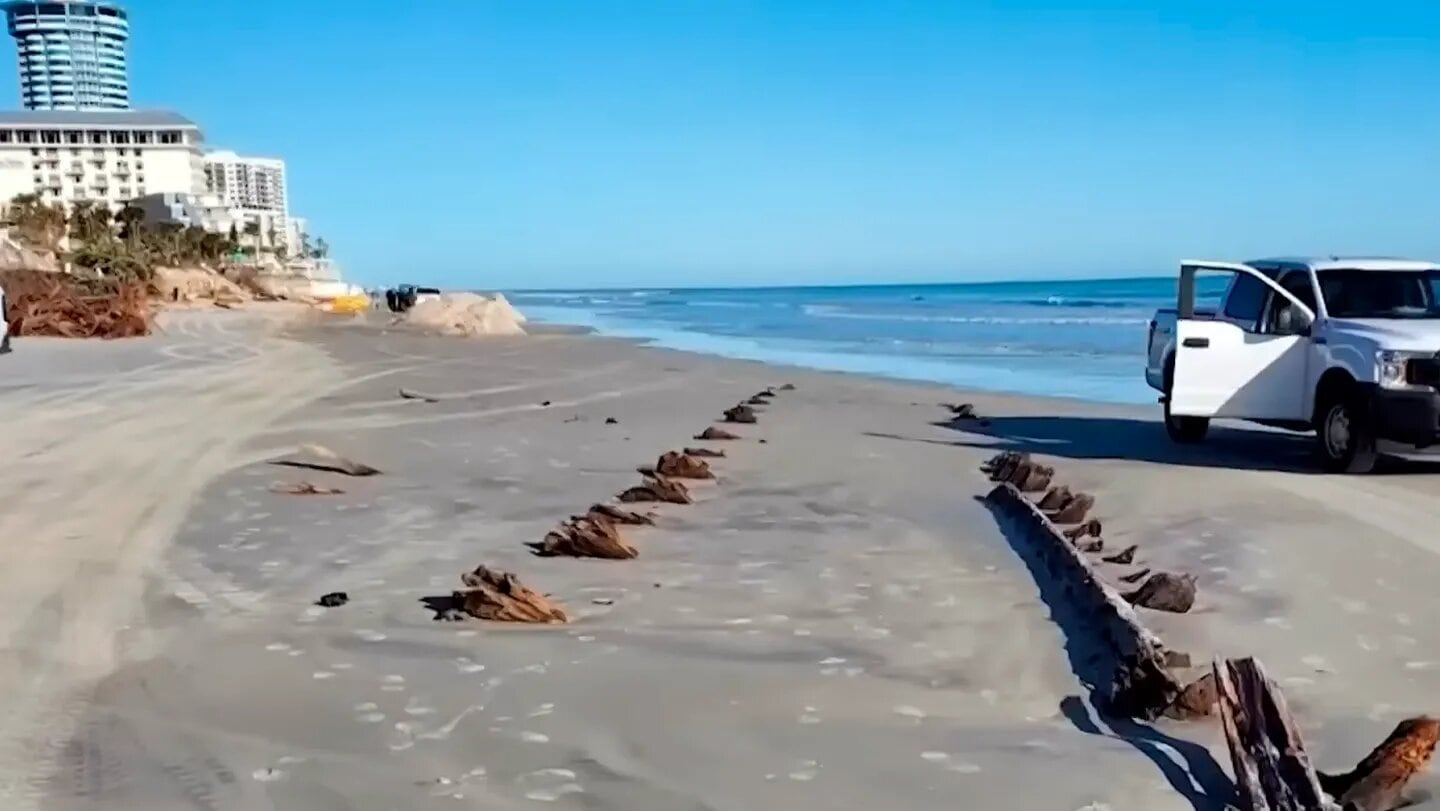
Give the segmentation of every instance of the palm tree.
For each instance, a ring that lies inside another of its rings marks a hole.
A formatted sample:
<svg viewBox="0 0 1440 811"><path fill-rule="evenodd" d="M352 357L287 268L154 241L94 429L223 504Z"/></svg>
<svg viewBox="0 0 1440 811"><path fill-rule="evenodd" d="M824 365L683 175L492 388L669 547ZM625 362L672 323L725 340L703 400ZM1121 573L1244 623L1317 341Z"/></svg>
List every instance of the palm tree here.
<svg viewBox="0 0 1440 811"><path fill-rule="evenodd" d="M113 218L120 223L121 228L120 235L122 239L132 243L139 237L140 228L145 218L145 211L131 202L127 202Z"/></svg>
<svg viewBox="0 0 1440 811"><path fill-rule="evenodd" d="M197 226L188 226L180 233L182 253L182 259L188 263L199 263L204 261L208 258L205 251L205 238L210 235L205 229Z"/></svg>
<svg viewBox="0 0 1440 811"><path fill-rule="evenodd" d="M313 258L320 259L327 258L329 251L329 246L327 241L322 237L316 239L312 254Z"/></svg>
<svg viewBox="0 0 1440 811"><path fill-rule="evenodd" d="M246 221L243 227L243 233L250 238L249 252L252 257L258 257L259 250L258 247L259 236L261 232L261 227L258 221Z"/></svg>
<svg viewBox="0 0 1440 811"><path fill-rule="evenodd" d="M152 255L159 263L174 266L182 263L184 248L184 226L171 222L162 222L144 230L143 235L148 238L148 247Z"/></svg>
<svg viewBox="0 0 1440 811"><path fill-rule="evenodd" d="M113 240L112 223L112 214L108 205L89 200L76 201L70 215L70 235L72 239L85 245L96 245L108 243Z"/></svg>
<svg viewBox="0 0 1440 811"><path fill-rule="evenodd" d="M55 252L66 232L67 218L63 207L45 203L40 196L32 194L22 194L14 197L6 211L6 220L15 228L20 239L33 246Z"/></svg>
<svg viewBox="0 0 1440 811"><path fill-rule="evenodd" d="M228 242L227 238L223 235L211 232L204 232L199 241L199 252L204 259L213 262L221 261L227 252Z"/></svg>

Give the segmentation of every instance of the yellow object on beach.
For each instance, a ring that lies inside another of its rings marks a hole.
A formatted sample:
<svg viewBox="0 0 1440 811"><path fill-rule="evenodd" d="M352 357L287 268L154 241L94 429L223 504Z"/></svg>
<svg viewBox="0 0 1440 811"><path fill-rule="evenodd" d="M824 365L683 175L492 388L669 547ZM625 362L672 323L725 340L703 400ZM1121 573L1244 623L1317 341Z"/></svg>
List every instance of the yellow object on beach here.
<svg viewBox="0 0 1440 811"><path fill-rule="evenodd" d="M335 297L330 303L329 308L330 312L350 314L368 311L370 307L370 299L364 295L345 295Z"/></svg>

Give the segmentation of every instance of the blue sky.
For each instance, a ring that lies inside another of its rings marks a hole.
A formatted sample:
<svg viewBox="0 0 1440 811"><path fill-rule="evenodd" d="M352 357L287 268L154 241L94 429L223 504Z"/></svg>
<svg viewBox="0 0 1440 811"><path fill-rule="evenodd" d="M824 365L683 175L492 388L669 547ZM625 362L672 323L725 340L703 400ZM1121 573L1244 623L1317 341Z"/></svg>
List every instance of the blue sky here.
<svg viewBox="0 0 1440 811"><path fill-rule="evenodd" d="M1230 0L1129 2L844 2L448 0L398 2L130 0L132 85L136 105L172 107L202 123L212 144L288 160L294 208L328 239L352 275L367 282L427 281L477 287L856 283L1167 273L1180 256L1350 252L1440 255L1440 4L1394 0L1373 3Z"/></svg>

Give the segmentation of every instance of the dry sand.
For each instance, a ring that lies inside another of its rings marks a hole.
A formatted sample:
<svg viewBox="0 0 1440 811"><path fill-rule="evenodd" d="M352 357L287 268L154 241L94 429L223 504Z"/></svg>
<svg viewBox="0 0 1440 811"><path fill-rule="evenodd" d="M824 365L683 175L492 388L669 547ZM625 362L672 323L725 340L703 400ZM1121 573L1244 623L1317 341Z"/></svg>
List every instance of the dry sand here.
<svg viewBox="0 0 1440 811"><path fill-rule="evenodd" d="M1190 616L1147 616L1172 644L1201 656L1258 654L1285 683L1322 765L1350 764L1402 715L1432 708L1440 676L1430 583L1440 567L1426 517L1438 479L1428 468L1357 480L1258 467L1293 465L1304 444L1266 432L1222 432L1213 449L1172 449L1146 412L1033 399L971 397L995 423L982 435L938 425L949 391L660 352L593 338L544 335L473 342L339 326L276 338L272 322L243 313L194 314L155 339L100 347L25 342L0 362L0 443L14 451L0 471L0 525L9 550L0 571L0 628L4 628L0 785L7 809L427 809L431 808L822 809L1220 808L1224 786L1213 725L1108 723L1092 710L1071 645L1022 561L975 498L989 487L975 467L998 446L1051 455L1070 482L1096 491L1112 547L1138 542L1147 563L1201 575L1201 605ZM787 380L795 383L717 463L719 482L696 485L697 505L661 508L659 527L630 533L642 556L628 563L532 558L524 548L562 518L636 481L635 467L680 446L738 398ZM536 629L435 622L420 600L455 589L460 572L482 562L514 571L579 615L574 625ZM303 442L318 442L386 471L368 480L276 468L262 460ZM272 484L305 479L348 492L324 498L273 494ZM348 591L350 604L328 610L310 604L327 591ZM436 404L398 398L399 386L440 397Z"/></svg>

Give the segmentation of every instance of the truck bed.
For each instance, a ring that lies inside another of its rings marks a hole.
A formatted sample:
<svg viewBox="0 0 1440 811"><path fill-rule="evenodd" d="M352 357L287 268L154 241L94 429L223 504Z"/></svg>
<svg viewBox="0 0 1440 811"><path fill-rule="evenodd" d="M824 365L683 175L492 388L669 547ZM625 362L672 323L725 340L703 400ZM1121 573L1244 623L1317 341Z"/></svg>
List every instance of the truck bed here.
<svg viewBox="0 0 1440 811"><path fill-rule="evenodd" d="M1164 369L1166 360L1172 352L1175 332L1175 325L1178 318L1178 308L1159 308L1151 319L1147 343L1146 381L1154 390L1164 391ZM1214 308L1196 308L1193 318L1200 320L1213 320L1219 312Z"/></svg>
<svg viewBox="0 0 1440 811"><path fill-rule="evenodd" d="M1218 311L1214 308L1197 308L1194 314L1194 318L1202 320L1214 319L1218 315ZM1161 321L1159 316L1164 315L1169 316L1169 321L1172 322L1178 318L1178 308L1160 308L1156 310L1156 316L1154 320Z"/></svg>

